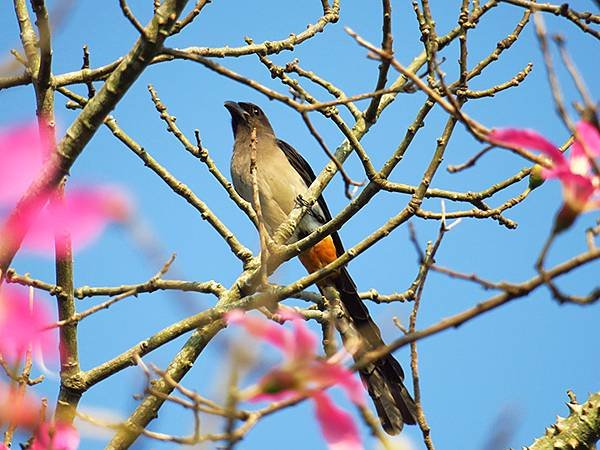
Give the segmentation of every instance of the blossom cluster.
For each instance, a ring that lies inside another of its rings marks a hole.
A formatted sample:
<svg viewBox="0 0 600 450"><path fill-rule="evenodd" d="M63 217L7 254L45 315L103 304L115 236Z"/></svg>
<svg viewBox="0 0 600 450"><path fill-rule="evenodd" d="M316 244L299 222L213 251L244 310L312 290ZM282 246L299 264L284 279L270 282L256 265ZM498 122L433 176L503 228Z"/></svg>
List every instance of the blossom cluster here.
<svg viewBox="0 0 600 450"><path fill-rule="evenodd" d="M562 185L564 202L555 224L555 232L559 232L568 228L580 213L600 208L600 175L598 171L600 154L600 133L597 127L592 122L585 120L580 120L576 126L574 139L569 156L565 156L561 150L536 131L525 129L506 128L493 130L488 136L491 141L502 145L528 148L537 150L549 158L549 168L542 168L541 175L543 179L558 178Z"/></svg>
<svg viewBox="0 0 600 450"><path fill-rule="evenodd" d="M354 404L361 405L365 404L364 387L355 375L341 364L339 354L327 360L316 355L317 338L308 328L302 317L287 310L279 309L279 317L292 322L294 330L290 331L277 323L235 310L227 314L228 324L240 324L252 335L276 347L283 353L285 360L282 365L269 371L247 395L250 401L279 401L300 397L310 397L315 405L315 415L329 448L333 450L359 450L363 448L357 427L351 415L334 403L324 390L336 384L343 389Z"/></svg>
<svg viewBox="0 0 600 450"><path fill-rule="evenodd" d="M0 224L1 228L0 245L10 245L21 236L25 236L21 248L38 253L52 255L55 248L55 235L68 233L75 249L95 240L109 222L126 218L131 208L126 195L117 188L89 184L70 189L63 195L52 189L39 192L26 205L17 203L43 170L52 177L58 176L57 166L52 164L52 149L35 123L14 125L0 130ZM12 367L18 367L20 362L28 354L46 361L56 359L58 345L50 314L42 300L28 294L24 288L2 285L0 289L0 356ZM78 431L69 423L40 420L40 400L25 392L16 383L9 384L0 380L0 426L8 425L32 430L34 436L29 449L34 450L75 450L79 444ZM55 253L62 257L65 247L58 245ZM0 450L8 448L0 443Z"/></svg>

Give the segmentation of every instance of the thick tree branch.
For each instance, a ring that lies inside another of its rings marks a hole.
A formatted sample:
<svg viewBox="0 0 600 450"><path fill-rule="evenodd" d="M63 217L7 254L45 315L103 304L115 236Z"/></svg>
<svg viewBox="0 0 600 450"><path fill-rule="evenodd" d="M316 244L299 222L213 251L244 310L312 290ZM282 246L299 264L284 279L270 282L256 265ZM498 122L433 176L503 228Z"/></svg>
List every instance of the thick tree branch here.
<svg viewBox="0 0 600 450"><path fill-rule="evenodd" d="M579 405L574 397L567 403L570 413L568 417L564 418L557 416L557 421L546 429L545 435L535 440L533 444L525 449L528 450L540 450L553 449L576 450L584 450L593 449L600 438L600 391L590 395L586 402Z"/></svg>
<svg viewBox="0 0 600 450"><path fill-rule="evenodd" d="M57 400L55 415L56 419L71 424L75 416L77 406L81 397L81 392L71 390L61 381L79 373L80 369L78 347L77 322L73 321L60 328L59 332L61 384ZM73 280L74 273L72 244L69 233L62 230L56 234L55 240L56 254L55 258L57 291L58 321L70 321L76 314ZM57 201L64 201L64 183L59 189L61 195Z"/></svg>

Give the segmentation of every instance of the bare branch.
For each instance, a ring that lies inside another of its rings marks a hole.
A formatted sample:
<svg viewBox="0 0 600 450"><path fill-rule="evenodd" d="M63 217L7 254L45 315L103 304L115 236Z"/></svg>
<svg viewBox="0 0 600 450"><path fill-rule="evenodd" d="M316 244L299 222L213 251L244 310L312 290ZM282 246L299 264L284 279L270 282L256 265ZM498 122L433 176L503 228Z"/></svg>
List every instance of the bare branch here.
<svg viewBox="0 0 600 450"><path fill-rule="evenodd" d="M212 2L212 0L197 0L192 10L181 20L177 21L173 29L172 34L177 34L187 26L192 23L206 5Z"/></svg>
<svg viewBox="0 0 600 450"><path fill-rule="evenodd" d="M127 19L140 34L145 37L145 33L144 28L137 19L132 12L128 6L125 0L119 0L119 5L124 15Z"/></svg>
<svg viewBox="0 0 600 450"><path fill-rule="evenodd" d="M471 308L458 314L454 315L426 328L410 333L403 337L380 349L369 352L357 366L361 368L363 364L367 364L378 359L385 354L396 350L413 342L438 333L449 328L455 328L474 318L513 300L525 297L531 292L544 284L544 278L539 275L523 283L513 285L511 290L502 293L478 304ZM600 249L595 249L579 255L554 267L546 272L549 278L555 278L571 271L580 266L600 258Z"/></svg>
<svg viewBox="0 0 600 450"><path fill-rule="evenodd" d="M115 137L123 143L135 153L144 163L148 167L154 172L176 193L183 198L196 209L200 213L203 220L207 220L216 231L226 241L234 255L247 264L252 256L252 252L242 245L235 236L208 207L205 203L201 200L184 184L178 180L162 166L140 145L122 130L118 125L115 118L109 115L103 122L108 127ZM59 88L57 90L80 105L88 104L86 99L64 88Z"/></svg>
<svg viewBox="0 0 600 450"><path fill-rule="evenodd" d="M25 210L36 201L40 193L55 187L69 170L86 145L111 111L159 50L177 18L188 0L165 0L145 30L148 39L139 39L130 51L128 55L111 74L100 91L86 105L74 123L70 126L56 151L46 165L42 175L33 182L10 215L0 230L0 234L5 235L7 229L14 227ZM0 241L0 273L4 274L21 244L27 230L19 227L19 233L13 233L13 239Z"/></svg>
<svg viewBox="0 0 600 450"><path fill-rule="evenodd" d="M350 200L353 196L353 191L357 187L363 186L365 182L357 182L351 179L347 174L340 162L336 159L312 124L307 113L303 112L301 115L304 122L312 135L317 141L330 160L334 162L344 181L345 189L345 195ZM350 188L350 186L354 186L355 188Z"/></svg>
<svg viewBox="0 0 600 450"><path fill-rule="evenodd" d="M526 8L532 11L539 11L548 12L565 17L566 18L577 26L583 31L590 34L600 40L600 31L594 29L587 25L588 23L592 22L597 24L600 23L600 16L587 12L578 12L570 8L568 3L564 3L560 5L555 5L547 3L537 3L533 1L525 0L499 0L501 1Z"/></svg>
<svg viewBox="0 0 600 450"><path fill-rule="evenodd" d="M547 42L547 36L544 21L539 13L535 13L534 16L535 30L544 59L546 71L552 94L557 111L563 122L569 131L573 132L574 128L574 125L567 113L562 96L561 89L554 68Z"/></svg>

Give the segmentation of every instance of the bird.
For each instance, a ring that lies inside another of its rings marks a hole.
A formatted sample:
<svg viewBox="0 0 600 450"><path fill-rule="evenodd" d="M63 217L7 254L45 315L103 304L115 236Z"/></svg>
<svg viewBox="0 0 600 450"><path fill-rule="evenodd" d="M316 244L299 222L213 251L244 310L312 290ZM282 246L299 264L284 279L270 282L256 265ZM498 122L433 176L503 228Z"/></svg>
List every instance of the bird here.
<svg viewBox="0 0 600 450"><path fill-rule="evenodd" d="M230 114L234 140L230 169L234 187L240 196L254 206L253 186L250 165L254 144L258 196L264 224L269 234L273 234L281 223L285 221L297 202L316 178L315 173L305 159L290 145L277 137L265 113L253 103L228 101L223 104ZM373 401L383 429L390 435L400 434L404 424L414 425L417 420L417 409L414 401L404 384L404 371L393 355L388 354L361 369L360 375ZM384 345L379 328L372 319L366 306L358 294L356 286L346 267L342 267L316 284L322 294L325 289L332 287L336 290L352 324L360 336L361 346L364 352ZM339 233L333 232L298 256L309 273L319 270L345 252ZM321 194L316 202L302 219L288 242L294 242L308 235L333 218ZM360 355L354 352L353 356L356 360Z"/></svg>

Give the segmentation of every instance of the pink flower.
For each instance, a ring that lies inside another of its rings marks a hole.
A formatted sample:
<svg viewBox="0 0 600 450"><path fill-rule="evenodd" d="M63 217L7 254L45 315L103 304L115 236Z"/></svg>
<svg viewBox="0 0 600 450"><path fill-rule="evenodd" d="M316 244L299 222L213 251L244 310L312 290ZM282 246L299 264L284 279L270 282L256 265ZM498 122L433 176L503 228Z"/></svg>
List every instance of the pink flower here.
<svg viewBox="0 0 600 450"><path fill-rule="evenodd" d="M335 405L323 390L336 384L342 387L350 399L356 404L364 405L364 387L352 372L336 362L319 358L316 353L317 339L300 316L280 309L280 315L293 323L294 328L293 332L276 323L246 314L240 310L234 310L225 316L229 324L241 324L248 332L280 349L286 358L285 362L279 367L272 370L259 381L256 393L250 399L256 401L262 400L275 401L306 395L311 396L316 408L316 417L329 448L335 450L355 450L363 448L357 427L350 415Z"/></svg>
<svg viewBox="0 0 600 450"><path fill-rule="evenodd" d="M563 186L563 195L565 204L559 215L558 232L570 226L579 213L600 208L600 177L593 169L592 163L600 154L600 133L596 127L589 122L582 120L577 124L573 146L568 158L553 144L541 135L532 130L514 129L510 128L494 130L489 134L490 140L506 146L513 146L524 147L538 150L550 158L552 166L551 168L542 170L542 177L546 179L551 178L558 178Z"/></svg>
<svg viewBox="0 0 600 450"><path fill-rule="evenodd" d="M41 424L37 431L33 442L29 450L74 450L78 448L80 440L79 434L73 425L59 422L55 423L50 423L46 422Z"/></svg>
<svg viewBox="0 0 600 450"><path fill-rule="evenodd" d="M23 426L29 428L35 427L39 417L40 403L38 399L22 391L17 386L10 386L0 382L0 426L10 423L20 427Z"/></svg>
<svg viewBox="0 0 600 450"><path fill-rule="evenodd" d="M70 232L75 246L83 246L96 239L110 221L125 219L131 209L130 203L124 194L115 188L88 186L88 187L68 189L63 202L56 202L54 191L42 193L27 210L23 210L1 239L11 239L11 236L19 236L27 231L27 237L23 243L24 247L34 251L46 254L54 249L54 235L58 232ZM14 208L17 201L41 171L44 163L50 156L51 150L46 143L40 140L37 124L23 124L0 131L0 218ZM48 170L54 170L51 166Z"/></svg>
<svg viewBox="0 0 600 450"><path fill-rule="evenodd" d="M42 353L45 358L55 356L56 352L56 334L54 330L49 330L48 325L52 323L49 313L39 299L34 299L30 309L29 300L23 289L10 286L3 286L0 292L0 355L13 361L23 356L27 349L31 346L34 356Z"/></svg>
<svg viewBox="0 0 600 450"><path fill-rule="evenodd" d="M70 424L59 422L40 422L40 412L41 404L39 400L15 386L10 386L0 383L0 426L12 424L18 427L23 427L35 431L34 438L29 450L76 450L79 444L79 435L76 429ZM7 449L0 444L0 450Z"/></svg>
<svg viewBox="0 0 600 450"><path fill-rule="evenodd" d="M50 202L44 207L33 208L21 216L13 229L19 234L20 228L29 229L23 244L28 249L41 253L51 253L54 249L54 236L57 231L67 231L70 235L74 247L80 248L92 242L99 236L110 221L121 221L126 218L130 209L129 202L123 193L114 188L104 186L102 187L81 187L68 192L63 201L57 201L53 203L56 198L55 194L50 196Z"/></svg>

